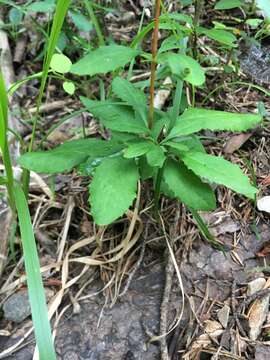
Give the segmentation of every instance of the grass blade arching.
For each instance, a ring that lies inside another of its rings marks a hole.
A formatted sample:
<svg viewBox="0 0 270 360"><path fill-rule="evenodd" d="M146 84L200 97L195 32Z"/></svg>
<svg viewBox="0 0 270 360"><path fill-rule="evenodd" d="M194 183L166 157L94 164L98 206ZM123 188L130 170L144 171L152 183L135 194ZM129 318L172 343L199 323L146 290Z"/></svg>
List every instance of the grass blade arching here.
<svg viewBox="0 0 270 360"><path fill-rule="evenodd" d="M55 13L54 12L53 22L48 42L42 70L41 84L39 89L39 93L37 101L37 112L34 118L32 132L29 146L28 151L31 152L34 144L37 126L40 106L42 102L42 98L44 93L50 65L51 60L55 50L60 33L66 14L70 4L71 0L58 0L57 3ZM22 177L24 191L26 195L28 194L29 178L29 171L25 170Z"/></svg>
<svg viewBox="0 0 270 360"><path fill-rule="evenodd" d="M27 202L23 191L20 185L17 182L14 186L15 201L17 210L22 242L24 256L24 260L27 277L28 292L30 301L33 322L36 340L39 351L39 356L40 360L56 360L55 351L53 345L49 320L45 296L40 271L37 249Z"/></svg>
<svg viewBox="0 0 270 360"><path fill-rule="evenodd" d="M9 204L12 210L13 214L15 214L15 206L13 190L13 173L11 160L9 151L8 146L8 138L7 134L8 124L8 99L4 81L1 70L0 68L0 148L2 156L3 163L5 168L7 181L6 185L8 193Z"/></svg>

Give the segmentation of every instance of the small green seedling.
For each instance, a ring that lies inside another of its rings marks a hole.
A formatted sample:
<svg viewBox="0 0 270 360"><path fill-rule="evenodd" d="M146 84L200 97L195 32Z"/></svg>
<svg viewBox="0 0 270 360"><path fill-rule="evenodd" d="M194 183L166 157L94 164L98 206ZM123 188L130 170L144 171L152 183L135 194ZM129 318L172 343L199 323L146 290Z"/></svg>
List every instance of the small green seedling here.
<svg viewBox="0 0 270 360"><path fill-rule="evenodd" d="M100 225L109 224L121 216L132 204L136 197L137 185L139 180L153 179L155 191L160 191L167 196L178 199L192 209L197 210L212 210L216 207L215 194L210 184L221 184L253 200L257 191L255 187L251 185L247 176L243 174L239 167L222 158L207 154L196 133L206 129L216 131L222 130L233 131L244 131L254 127L261 121L261 116L256 114L244 114L189 107L181 115L174 118L170 110L166 113L155 109L153 127L149 128L147 120L147 99L143 92L128 81L120 77L116 77L112 82L113 97L104 101L91 100L81 96L82 103L97 120L105 127L111 131L111 139L107 141L99 139L84 139L67 142L50 151L41 151L25 154L19 159L19 163L27 169L50 174L68 171L77 167L87 175L92 175L92 180L89 186L89 198L92 214L96 223ZM192 83L200 84L204 82L204 77L200 65L186 55L172 53L168 52L162 61L171 73L176 73L176 69L182 65L184 69L185 80ZM170 123L174 124L170 130Z"/></svg>
<svg viewBox="0 0 270 360"><path fill-rule="evenodd" d="M190 21L189 17L170 15L160 17L162 26L177 33L174 39L162 45L162 51L158 51L157 46L152 46L152 56L151 79L155 78L155 65L159 63L164 77L169 75L177 83L172 107L165 112L153 108L153 80L150 87L151 98L149 106L146 95L141 89L122 77L116 75L111 84L110 96L106 100L98 101L81 96L80 100L89 111L111 134L110 140L94 139L84 139L67 142L49 151L40 151L24 154L19 160L20 165L26 169L53 174L68 171L76 167L82 174L92 177L89 187L89 198L92 216L98 225L107 225L123 215L133 203L137 193L138 182L152 179L156 208L161 193L171 198L176 198L188 206L191 211L203 210L208 211L214 209L216 205L215 193L210 184L223 185L253 200L257 191L238 166L222 158L207 154L198 134L201 130L223 131L245 131L254 127L261 122L261 116L256 114L245 114L225 112L193 107L187 107L180 115L180 104L184 80L193 87L203 85L205 81L205 72L198 62L183 51L187 33L184 25L179 25L177 21ZM54 56L51 63L51 68L56 71L62 71L63 67L74 76L94 76L108 73L119 74L119 70L140 55L145 59L150 59L150 55L139 51L136 47L141 36L139 33L131 47L115 44L102 46L86 55L72 66L68 59L60 55ZM197 35L203 34L232 47L235 39L231 34L221 29L207 29L197 27ZM144 35L155 26L153 41L157 41L157 21L141 31ZM71 94L73 89L66 85Z"/></svg>

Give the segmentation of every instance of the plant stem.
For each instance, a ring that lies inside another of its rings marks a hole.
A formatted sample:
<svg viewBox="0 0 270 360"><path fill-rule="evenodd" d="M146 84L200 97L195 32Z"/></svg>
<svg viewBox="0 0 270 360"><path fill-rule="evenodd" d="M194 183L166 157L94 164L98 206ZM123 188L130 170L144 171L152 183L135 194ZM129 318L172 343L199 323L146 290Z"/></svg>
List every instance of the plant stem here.
<svg viewBox="0 0 270 360"><path fill-rule="evenodd" d="M202 12L204 1L202 0L196 0L195 3L195 12L193 22L193 31L192 46L192 50L193 56L196 60L197 56L197 27L199 23L200 17Z"/></svg>
<svg viewBox="0 0 270 360"><path fill-rule="evenodd" d="M145 5L144 5L140 21L139 27L138 29L137 36L141 33L143 25L144 18L145 14ZM133 69L135 62L135 58L133 58L130 64L128 72L127 80L130 80L131 76L132 78ZM137 43L134 47L134 49L137 49L139 44Z"/></svg>
<svg viewBox="0 0 270 360"><path fill-rule="evenodd" d="M6 136L6 144L2 154L3 163L5 168L7 180L7 184L6 186L8 194L8 198L10 207L14 216L16 215L16 210L14 194L13 190L14 186L14 180L12 166L10 155L8 147L8 141Z"/></svg>
<svg viewBox="0 0 270 360"><path fill-rule="evenodd" d="M173 106L172 111L170 117L170 121L168 131L168 134L174 126L176 121L177 116L179 115L181 102L183 87L183 80L179 79L178 78L176 85L175 93L173 101Z"/></svg>
<svg viewBox="0 0 270 360"><path fill-rule="evenodd" d="M179 116L182 96L183 90L183 83L184 83L182 79L178 79L176 85L176 87L173 102L173 107L170 116L170 121L168 129L168 134L174 126L177 118L177 116ZM184 38L180 40L181 48L178 53L184 53L185 55L188 38Z"/></svg>
<svg viewBox="0 0 270 360"><path fill-rule="evenodd" d="M161 184L162 179L165 165L166 161L166 159L162 167L158 169L157 176L155 181L154 192L154 206L156 215L158 215L159 203L160 196Z"/></svg>
<svg viewBox="0 0 270 360"><path fill-rule="evenodd" d="M40 111L40 108L48 76L50 65L51 60L56 47L57 41L67 12L70 4L71 0L58 0L57 3L55 12L53 17L53 21L48 42L46 49L44 61L42 71L41 83L38 96L37 103L37 108L36 113L34 118L30 142L28 152L32 152L36 135L37 128ZM29 170L23 169L22 180L23 188L26 198L28 198L29 183L30 175Z"/></svg>
<svg viewBox="0 0 270 360"><path fill-rule="evenodd" d="M155 88L156 66L157 55L158 45L158 32L159 28L160 4L160 0L156 0L155 3L155 25L153 33L151 52L152 52L151 70L150 83L150 101L149 108L148 121L148 125L149 129L151 129L153 125L154 117L154 92Z"/></svg>
<svg viewBox="0 0 270 360"><path fill-rule="evenodd" d="M89 14L89 16L93 24L98 38L99 44L99 46L103 46L105 45L105 41L103 35L98 21L94 11L93 9L92 2L91 0L83 0L85 1L85 5Z"/></svg>

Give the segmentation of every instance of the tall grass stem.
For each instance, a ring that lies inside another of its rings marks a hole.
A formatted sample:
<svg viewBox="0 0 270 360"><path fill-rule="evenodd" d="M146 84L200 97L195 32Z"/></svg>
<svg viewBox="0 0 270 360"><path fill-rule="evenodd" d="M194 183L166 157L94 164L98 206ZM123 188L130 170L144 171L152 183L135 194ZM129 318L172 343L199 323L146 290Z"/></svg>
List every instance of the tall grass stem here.
<svg viewBox="0 0 270 360"><path fill-rule="evenodd" d="M103 35L97 18L93 9L92 2L91 0L84 0L86 8L89 14L89 16L93 24L98 38L99 44L99 46L104 46L105 44L105 40Z"/></svg>

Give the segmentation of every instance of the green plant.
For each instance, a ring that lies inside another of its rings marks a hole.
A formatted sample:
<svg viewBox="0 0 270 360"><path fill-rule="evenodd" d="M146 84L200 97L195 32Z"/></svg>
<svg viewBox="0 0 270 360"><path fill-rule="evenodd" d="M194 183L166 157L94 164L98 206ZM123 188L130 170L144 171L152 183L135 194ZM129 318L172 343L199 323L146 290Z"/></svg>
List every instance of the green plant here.
<svg viewBox="0 0 270 360"><path fill-rule="evenodd" d="M8 140L8 99L3 77L0 68L0 148L5 170L5 176L0 178L0 183L6 186L8 195L9 204L12 211L13 219L16 228L16 221L18 220L22 243L30 304L36 340L39 353L40 360L55 360L56 356L53 344L50 325L42 280L41 276L37 250L27 202L29 175L29 171L24 171L23 184L24 192L20 183L14 179ZM65 16L69 6L70 0L59 0L56 5L56 9L51 31L46 49L46 54L42 72L31 77L41 77L41 84L37 104L37 112L32 131L32 135L29 147L29 152L31 152L34 143L37 124L39 116L39 111L49 71L49 68ZM54 1L34 2L32 6L41 6L54 5ZM15 9L19 10L21 9L12 2L10 3ZM20 82L12 87L14 91L23 81ZM40 11L36 7L35 11ZM9 3L7 0L3 2Z"/></svg>
<svg viewBox="0 0 270 360"><path fill-rule="evenodd" d="M114 77L111 86L111 96L105 100L99 101L81 97L82 103L103 126L111 131L111 139L106 141L101 139L85 139L67 142L51 151L41 151L24 154L18 161L26 169L52 174L70 170L76 166L84 174L93 177L89 187L91 211L96 223L100 225L109 224L122 215L132 204L136 196L137 182L153 179L155 197L157 206L160 194L179 199L193 211L214 209L216 205L215 196L211 184L221 184L253 200L257 191L251 184L247 176L243 174L239 167L222 158L207 154L197 133L206 129L217 131L223 130L232 131L244 131L254 127L261 121L261 115L232 113L193 107L189 107L179 116L183 81L194 86L202 86L205 80L204 72L199 63L183 52L175 53L170 49L159 53L157 47L157 31L159 24L159 2L157 1L156 20L147 30L142 30L143 34L154 27L154 33L151 60L152 64L150 94L150 104L147 104L147 98L143 91L127 80L119 76ZM70 72L77 75L95 75L118 71L139 55L150 60L149 54L121 45L110 45L101 47L91 52L72 66ZM165 112L153 108L153 95L157 62L161 65L163 76L170 74L177 84L172 108ZM202 28L201 32L228 45L232 45L234 38L221 30L212 31ZM178 49L183 47L183 40L187 34L186 29L178 26L175 27L171 16L166 23L166 29L170 29L177 34ZM138 44L141 34L138 34L134 47ZM166 16L160 17L166 20Z"/></svg>
<svg viewBox="0 0 270 360"><path fill-rule="evenodd" d="M6 175L0 179L1 184L6 185L8 196L9 204L11 208L13 216L13 222L16 222L17 215L18 217L21 236L24 255L24 259L27 277L27 282L33 321L37 343L39 351L40 359L45 360L52 360L56 359L52 341L50 325L47 312L47 308L41 276L39 269L39 262L31 220L25 196L19 183L14 179L8 141L8 100L3 78L0 70L0 148L5 169Z"/></svg>

